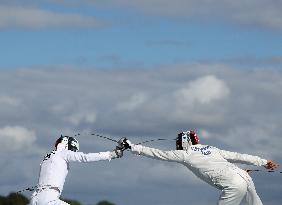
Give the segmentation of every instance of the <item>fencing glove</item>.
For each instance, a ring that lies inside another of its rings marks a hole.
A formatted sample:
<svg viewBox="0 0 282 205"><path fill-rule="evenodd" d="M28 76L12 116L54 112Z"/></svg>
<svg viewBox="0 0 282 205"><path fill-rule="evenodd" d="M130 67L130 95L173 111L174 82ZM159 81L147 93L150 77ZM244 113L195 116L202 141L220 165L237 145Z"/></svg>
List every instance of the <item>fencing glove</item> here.
<svg viewBox="0 0 282 205"><path fill-rule="evenodd" d="M129 140L126 138L125 137L124 143L124 147L127 149L131 149L134 144L129 141L131 140Z"/></svg>
<svg viewBox="0 0 282 205"><path fill-rule="evenodd" d="M123 155L123 151L120 147L116 146L116 147L110 154L111 158L113 159L117 158L121 158Z"/></svg>

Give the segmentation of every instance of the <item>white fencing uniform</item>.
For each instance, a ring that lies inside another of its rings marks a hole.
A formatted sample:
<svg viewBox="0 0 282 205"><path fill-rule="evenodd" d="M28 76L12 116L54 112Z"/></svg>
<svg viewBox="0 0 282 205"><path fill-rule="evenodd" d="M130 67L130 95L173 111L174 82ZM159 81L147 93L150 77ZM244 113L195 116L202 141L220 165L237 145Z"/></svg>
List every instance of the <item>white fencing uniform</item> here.
<svg viewBox="0 0 282 205"><path fill-rule="evenodd" d="M246 200L248 205L262 205L262 202L257 194L252 180L248 173L230 162L242 163L259 166L266 165L267 160L254 156L221 150L211 146L198 144L196 145L192 145L186 150L178 150L164 151L139 145L132 145L132 152L136 154L143 155L150 158L181 163L194 173L197 176L204 181L222 191L217 205L240 205L241 201Z"/></svg>
<svg viewBox="0 0 282 205"><path fill-rule="evenodd" d="M82 152L75 152L68 150L63 149L58 151L53 151L49 154L46 155L42 162L40 166L40 170L39 179L38 183L37 188L33 194L31 200L30 205L67 205L69 204L64 202L59 199L62 192L65 180L69 170L69 162L90 162L104 160L110 160L113 158L110 151L106 152L94 153L85 154Z"/></svg>

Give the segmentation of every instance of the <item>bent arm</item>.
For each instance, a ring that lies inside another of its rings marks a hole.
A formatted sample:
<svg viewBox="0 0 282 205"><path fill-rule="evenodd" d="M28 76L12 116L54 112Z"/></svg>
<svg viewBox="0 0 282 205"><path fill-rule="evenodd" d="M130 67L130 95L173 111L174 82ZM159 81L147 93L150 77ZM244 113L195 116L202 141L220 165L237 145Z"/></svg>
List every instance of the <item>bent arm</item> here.
<svg viewBox="0 0 282 205"><path fill-rule="evenodd" d="M169 151L165 151L153 148L147 147L140 145L133 145L131 149L132 153L145 156L149 158L162 160L166 161L183 162L184 160L184 153L180 151L176 150Z"/></svg>
<svg viewBox="0 0 282 205"><path fill-rule="evenodd" d="M239 163L248 164L250 165L263 166L267 164L267 160L259 157L257 156L250 155L246 154L241 154L236 152L232 152L223 150L219 150L219 152L223 157L224 158L230 162Z"/></svg>
<svg viewBox="0 0 282 205"><path fill-rule="evenodd" d="M112 159L111 154L112 153L108 151L108 152L90 153L86 154L82 152L75 152L69 151L67 152L66 153L65 158L67 162L91 162L104 160L108 160L110 161Z"/></svg>

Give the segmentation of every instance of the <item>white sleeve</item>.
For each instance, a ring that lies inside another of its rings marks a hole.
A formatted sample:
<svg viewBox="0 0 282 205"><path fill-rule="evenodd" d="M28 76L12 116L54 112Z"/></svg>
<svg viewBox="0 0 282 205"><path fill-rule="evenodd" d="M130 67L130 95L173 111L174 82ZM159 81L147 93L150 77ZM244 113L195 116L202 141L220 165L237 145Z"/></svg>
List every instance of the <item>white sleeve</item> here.
<svg viewBox="0 0 282 205"><path fill-rule="evenodd" d="M245 154L241 154L236 152L232 152L218 149L218 150L222 157L229 161L229 162L240 163L254 165L258 166L262 166L267 164L267 160L265 159L259 158L261 157Z"/></svg>
<svg viewBox="0 0 282 205"><path fill-rule="evenodd" d="M153 148L146 147L141 145L132 145L132 150L131 148L132 153L145 156L150 158L162 160L168 161L183 162L185 157L184 154L185 153L178 150L165 151Z"/></svg>
<svg viewBox="0 0 282 205"><path fill-rule="evenodd" d="M65 154L65 160L68 162L90 162L104 160L111 160L111 156L109 150L108 152L90 153L86 154L82 152L78 152L68 151Z"/></svg>

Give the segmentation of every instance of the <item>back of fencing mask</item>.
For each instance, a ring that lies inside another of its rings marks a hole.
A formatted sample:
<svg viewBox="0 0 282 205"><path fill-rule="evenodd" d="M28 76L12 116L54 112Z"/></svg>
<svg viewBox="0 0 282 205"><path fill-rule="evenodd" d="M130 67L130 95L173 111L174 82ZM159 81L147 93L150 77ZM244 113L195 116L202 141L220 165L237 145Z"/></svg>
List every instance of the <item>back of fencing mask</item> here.
<svg viewBox="0 0 282 205"><path fill-rule="evenodd" d="M56 140L55 146L56 150L67 149L65 150L70 150L76 152L79 150L79 144L77 140L75 138L67 136L62 136L61 134L61 137Z"/></svg>
<svg viewBox="0 0 282 205"><path fill-rule="evenodd" d="M199 139L197 135L196 135L194 130L189 130L191 131L187 131L179 133L176 139L176 150L186 150L192 145L200 144L199 143Z"/></svg>

